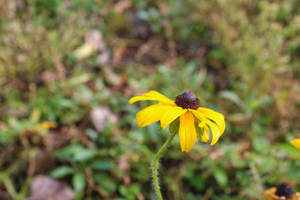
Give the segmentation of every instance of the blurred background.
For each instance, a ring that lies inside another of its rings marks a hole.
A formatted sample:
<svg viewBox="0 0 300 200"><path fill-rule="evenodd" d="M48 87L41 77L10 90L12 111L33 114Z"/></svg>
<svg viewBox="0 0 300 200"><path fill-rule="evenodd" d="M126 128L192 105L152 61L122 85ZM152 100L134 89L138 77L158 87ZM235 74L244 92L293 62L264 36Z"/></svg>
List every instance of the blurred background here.
<svg viewBox="0 0 300 200"><path fill-rule="evenodd" d="M300 162L297 157L298 152L288 141L300 136L300 2L296 0L262 0L258 1L244 0L237 1L229 0L196 1L192 0L118 0L8 0L0 0L0 199L23 199L32 200L52 198L57 200L64 199L145 200L154 198L152 187L150 162L154 154L167 138L169 129L160 129L158 122L145 128L137 128L135 113L152 102L143 102L132 105L128 104L129 98L150 90L157 90L172 99L183 91L192 91L200 98L201 106L208 107L224 114L226 118L226 131L218 143L212 147L208 144L198 143L190 153L181 153L177 136L161 161L160 182L165 199L199 200L262 199L263 190L284 181L289 182L296 190L300 191Z"/></svg>

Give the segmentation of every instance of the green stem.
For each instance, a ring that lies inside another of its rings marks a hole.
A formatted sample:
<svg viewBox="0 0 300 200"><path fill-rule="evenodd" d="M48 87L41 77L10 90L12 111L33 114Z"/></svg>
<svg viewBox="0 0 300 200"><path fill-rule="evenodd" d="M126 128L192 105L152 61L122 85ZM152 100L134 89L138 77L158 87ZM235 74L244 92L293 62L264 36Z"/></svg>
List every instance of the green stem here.
<svg viewBox="0 0 300 200"><path fill-rule="evenodd" d="M171 133L166 141L156 154L154 159L153 162L152 173L153 171L153 177L154 187L158 200L163 200L162 194L161 193L158 179L158 175L159 161L160 158L171 142L176 134L176 132L172 133Z"/></svg>

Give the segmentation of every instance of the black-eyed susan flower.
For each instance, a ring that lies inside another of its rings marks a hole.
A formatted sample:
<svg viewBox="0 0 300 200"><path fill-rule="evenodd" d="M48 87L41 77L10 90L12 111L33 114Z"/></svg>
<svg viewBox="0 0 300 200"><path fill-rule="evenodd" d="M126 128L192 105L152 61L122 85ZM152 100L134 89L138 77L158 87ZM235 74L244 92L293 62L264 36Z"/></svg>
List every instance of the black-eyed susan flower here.
<svg viewBox="0 0 300 200"><path fill-rule="evenodd" d="M214 145L218 141L220 137L223 133L225 129L225 123L223 115L210 109L206 108L200 107L200 102L198 98L191 92L184 92L183 94L176 96L175 101L168 98L158 92L154 91L150 91L142 95L134 97L129 100L129 103L134 103L138 101L149 100L158 102L157 104L149 106L137 113L136 117L137 121L139 127L144 127L153 123L160 121L161 127L164 128L179 118L179 135L181 150L184 152L189 152L196 143L197 138L199 138L204 142L210 141L210 131L212 136L210 145ZM202 130L200 134L197 130L198 126Z"/></svg>
<svg viewBox="0 0 300 200"><path fill-rule="evenodd" d="M264 195L262 196L268 200L300 200L300 196L299 192L295 193L293 191L292 187L287 183L284 182L280 184L276 187L273 187L264 191Z"/></svg>

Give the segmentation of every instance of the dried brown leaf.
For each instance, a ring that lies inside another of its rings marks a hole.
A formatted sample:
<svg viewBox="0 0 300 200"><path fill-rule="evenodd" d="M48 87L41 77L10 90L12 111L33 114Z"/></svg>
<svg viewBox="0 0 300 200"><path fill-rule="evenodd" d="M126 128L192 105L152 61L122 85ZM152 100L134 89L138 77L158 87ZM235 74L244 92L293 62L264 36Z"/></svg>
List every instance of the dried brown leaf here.
<svg viewBox="0 0 300 200"><path fill-rule="evenodd" d="M100 132L104 130L107 122L114 123L118 122L117 121L117 116L113 113L108 108L104 107L96 107L91 110L90 117L93 124L96 129L96 130Z"/></svg>
<svg viewBox="0 0 300 200"><path fill-rule="evenodd" d="M132 4L131 1L127 0L122 0L115 4L114 8L117 13L122 14L126 9L130 8Z"/></svg>
<svg viewBox="0 0 300 200"><path fill-rule="evenodd" d="M133 153L129 152L125 154L121 156L121 157L118 163L118 168L123 172L124 176L123 175L123 180L126 185L130 184L131 180L130 176L129 174L131 165L130 164L130 158L132 154Z"/></svg>
<svg viewBox="0 0 300 200"><path fill-rule="evenodd" d="M58 181L54 179L53 179L46 176L41 175L34 177L32 183L31 182L30 193L31 193L30 197L26 198L26 200L73 200L75 196L74 192L69 186L65 185Z"/></svg>

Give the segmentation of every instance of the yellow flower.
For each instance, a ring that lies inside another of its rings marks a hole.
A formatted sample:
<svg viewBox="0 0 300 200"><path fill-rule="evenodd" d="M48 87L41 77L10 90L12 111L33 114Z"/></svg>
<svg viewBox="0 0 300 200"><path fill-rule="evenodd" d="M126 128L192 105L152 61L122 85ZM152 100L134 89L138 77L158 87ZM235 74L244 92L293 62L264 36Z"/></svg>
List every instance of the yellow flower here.
<svg viewBox="0 0 300 200"><path fill-rule="evenodd" d="M291 141L291 144L297 148L298 149L300 149L300 139L295 139Z"/></svg>
<svg viewBox="0 0 300 200"><path fill-rule="evenodd" d="M211 145L215 144L223 133L225 129L225 123L223 115L210 109L206 108L200 107L200 102L198 98L191 92L186 92L180 95L176 96L175 101L169 99L163 95L155 91L150 91L140 96L133 97L129 101L131 104L136 102L145 100L158 101L158 103L154 105L149 106L137 113L136 117L139 127L144 127L153 123L160 121L161 127L165 128L175 120L179 117L179 136L181 148L182 152L189 152L192 148L196 142L197 137L197 133L195 123L203 132L201 139L203 142L207 142L210 138L210 130L212 136Z"/></svg>
<svg viewBox="0 0 300 200"><path fill-rule="evenodd" d="M300 149L300 139L295 139L291 141L291 144L297 148L298 149ZM300 158L300 154L299 155L298 153L297 158Z"/></svg>
<svg viewBox="0 0 300 200"><path fill-rule="evenodd" d="M55 128L56 127L56 123L54 122L48 121L46 121L38 124L34 127L34 131L38 131L36 132L40 131L45 130L52 128Z"/></svg>

